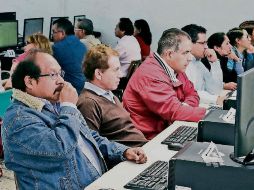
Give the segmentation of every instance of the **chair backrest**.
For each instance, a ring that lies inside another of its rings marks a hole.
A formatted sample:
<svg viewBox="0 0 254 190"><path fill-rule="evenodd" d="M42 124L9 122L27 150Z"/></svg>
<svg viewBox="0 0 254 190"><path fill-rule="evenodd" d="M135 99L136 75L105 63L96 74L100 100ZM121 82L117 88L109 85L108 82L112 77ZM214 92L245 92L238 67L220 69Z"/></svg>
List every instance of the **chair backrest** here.
<svg viewBox="0 0 254 190"><path fill-rule="evenodd" d="M3 117L3 116L6 110L11 103L12 89L8 90L7 90L3 92L0 92L0 117L4 118Z"/></svg>
<svg viewBox="0 0 254 190"><path fill-rule="evenodd" d="M141 60L136 60L138 61L132 61L128 69L128 72L126 78L127 78L127 82L131 77L132 75L135 71L140 65L141 64Z"/></svg>

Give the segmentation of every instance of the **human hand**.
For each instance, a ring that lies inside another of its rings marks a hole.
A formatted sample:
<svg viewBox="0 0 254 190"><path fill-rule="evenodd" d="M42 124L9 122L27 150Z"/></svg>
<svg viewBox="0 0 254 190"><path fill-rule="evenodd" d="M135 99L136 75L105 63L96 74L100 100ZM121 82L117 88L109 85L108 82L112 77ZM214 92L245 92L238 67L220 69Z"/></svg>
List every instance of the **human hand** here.
<svg viewBox="0 0 254 190"><path fill-rule="evenodd" d="M123 154L123 155L127 160L132 161L133 161L139 164L146 163L147 161L147 157L144 152L142 148L138 147L136 148L130 148L126 150Z"/></svg>
<svg viewBox="0 0 254 190"><path fill-rule="evenodd" d="M76 90L69 82L65 82L60 84L59 84L58 88L55 91L55 92L60 91L60 95L59 100L61 102L69 102L74 104L75 106L78 100L78 95Z"/></svg>
<svg viewBox="0 0 254 190"><path fill-rule="evenodd" d="M237 88L237 83L233 82L228 82L230 83L224 83L224 89L227 90L236 90Z"/></svg>
<svg viewBox="0 0 254 190"><path fill-rule="evenodd" d="M212 63L217 61L217 59L218 61L217 56L214 50L212 49L206 49L204 53L205 57L207 58L209 62L213 62Z"/></svg>
<svg viewBox="0 0 254 190"><path fill-rule="evenodd" d="M218 96L216 103L217 105L222 106L223 106L223 103L226 98L226 96Z"/></svg>
<svg viewBox="0 0 254 190"><path fill-rule="evenodd" d="M233 60L237 62L241 61L240 60L240 58L238 58L236 54L232 51L231 52L227 57L228 57L228 58Z"/></svg>

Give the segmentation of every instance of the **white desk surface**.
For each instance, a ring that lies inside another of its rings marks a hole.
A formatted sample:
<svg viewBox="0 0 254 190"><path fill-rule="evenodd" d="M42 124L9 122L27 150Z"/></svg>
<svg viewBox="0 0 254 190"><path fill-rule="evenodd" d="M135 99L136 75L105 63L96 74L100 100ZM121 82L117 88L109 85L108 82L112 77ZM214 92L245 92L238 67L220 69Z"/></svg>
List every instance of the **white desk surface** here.
<svg viewBox="0 0 254 190"><path fill-rule="evenodd" d="M165 138L177 128L182 125L187 125L197 127L199 123L192 122L188 122L176 121L153 139L144 145L143 148L147 155L148 159L147 163L143 164L137 164L127 161L121 163L117 165L113 168L107 172L101 177L84 189L87 190L110 189L120 190L125 189L123 186L144 170L146 168L154 162L158 160L169 161L171 157L175 155L176 151L169 150L167 146L160 143Z"/></svg>

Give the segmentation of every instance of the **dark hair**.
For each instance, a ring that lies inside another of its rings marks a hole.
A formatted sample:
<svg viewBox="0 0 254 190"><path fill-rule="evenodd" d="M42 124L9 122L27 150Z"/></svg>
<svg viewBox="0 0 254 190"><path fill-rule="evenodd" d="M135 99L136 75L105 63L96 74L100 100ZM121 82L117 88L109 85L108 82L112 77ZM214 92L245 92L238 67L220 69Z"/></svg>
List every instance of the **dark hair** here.
<svg viewBox="0 0 254 190"><path fill-rule="evenodd" d="M134 28L132 22L129 18L120 18L119 27L120 30L125 32L125 35L133 35L134 31Z"/></svg>
<svg viewBox="0 0 254 190"><path fill-rule="evenodd" d="M243 34L243 29L239 28L240 27L236 27L228 31L227 35L230 41L231 45L235 46L237 45L236 40L237 39L241 39L243 37L244 33Z"/></svg>
<svg viewBox="0 0 254 190"><path fill-rule="evenodd" d="M88 35L92 35L93 33L93 24L91 20L86 18L78 20L78 24L77 25L79 29L81 29L85 30L85 34Z"/></svg>
<svg viewBox="0 0 254 190"><path fill-rule="evenodd" d="M189 36L190 36L193 43L196 43L198 39L198 35L199 33L203 33L206 34L206 29L204 27L196 25L197 24L189 24L191 25L187 25L182 28L182 30L189 34Z"/></svg>
<svg viewBox="0 0 254 190"><path fill-rule="evenodd" d="M137 35L140 36L142 38L145 43L145 44L150 45L151 45L152 39L152 35L150 31L150 28L146 20L142 19L138 19L140 20L136 20L134 24L135 27L139 30L140 30L140 33Z"/></svg>
<svg viewBox="0 0 254 190"><path fill-rule="evenodd" d="M68 19L64 18L60 18L56 20L53 22L53 26L54 25L56 24L58 29L60 29L64 31L66 35L73 35L74 33L74 27L70 21Z"/></svg>
<svg viewBox="0 0 254 190"><path fill-rule="evenodd" d="M207 43L209 48L214 49L214 46L221 47L222 44L225 39L226 34L223 32L218 32L213 34L208 38Z"/></svg>
<svg viewBox="0 0 254 190"><path fill-rule="evenodd" d="M85 75L88 80L93 80L95 70L98 69L100 69L105 70L109 68L108 61L109 57L112 56L118 56L118 55L117 51L103 44L99 44L99 45L94 46L90 49L86 55L85 60L83 66L83 71Z"/></svg>
<svg viewBox="0 0 254 190"><path fill-rule="evenodd" d="M29 60L25 60L25 61L20 62L14 71L11 78L12 80L12 84L13 88L15 88L25 92L26 90L26 86L24 80L25 76L29 76L37 80L39 77L41 73L40 67L33 61Z"/></svg>
<svg viewBox="0 0 254 190"><path fill-rule="evenodd" d="M245 21L240 24L239 27L239 28L244 29L246 30L249 35L252 35L254 28L254 21L252 20L248 20L250 21Z"/></svg>
<svg viewBox="0 0 254 190"><path fill-rule="evenodd" d="M178 51L179 47L179 45L182 41L183 36L184 37L186 37L190 40L191 40L190 36L185 32L176 28L172 28L163 32L163 33L158 43L158 46L157 53L161 55L165 49L171 49L175 51Z"/></svg>

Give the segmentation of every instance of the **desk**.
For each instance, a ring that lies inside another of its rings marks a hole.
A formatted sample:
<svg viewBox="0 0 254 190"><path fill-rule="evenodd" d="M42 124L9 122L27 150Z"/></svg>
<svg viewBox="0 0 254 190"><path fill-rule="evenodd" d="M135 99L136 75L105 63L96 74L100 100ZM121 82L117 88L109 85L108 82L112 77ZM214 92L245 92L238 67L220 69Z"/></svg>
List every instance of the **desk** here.
<svg viewBox="0 0 254 190"><path fill-rule="evenodd" d="M176 121L169 127L156 136L156 137L144 145L143 148L147 155L148 159L147 163L143 164L137 164L127 161L121 163L117 165L113 168L107 172L101 177L84 189L87 190L97 190L101 188L110 188L118 190L124 189L123 186L132 179L140 173L146 168L154 162L158 160L167 161L168 161L175 155L176 151L168 150L167 145L165 145L161 144L162 139L163 140L171 133L177 128L182 125L187 125L195 127L197 127L199 123L189 122Z"/></svg>

